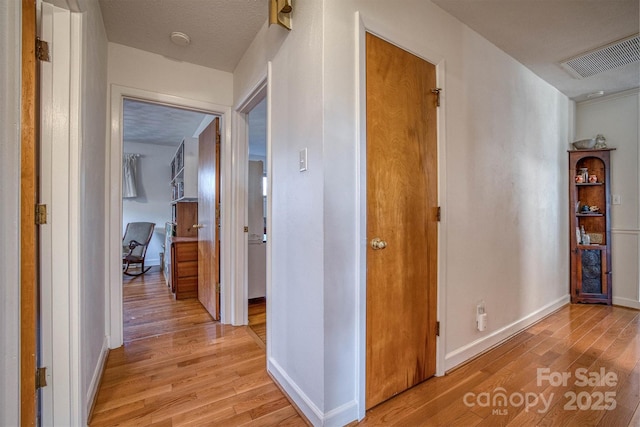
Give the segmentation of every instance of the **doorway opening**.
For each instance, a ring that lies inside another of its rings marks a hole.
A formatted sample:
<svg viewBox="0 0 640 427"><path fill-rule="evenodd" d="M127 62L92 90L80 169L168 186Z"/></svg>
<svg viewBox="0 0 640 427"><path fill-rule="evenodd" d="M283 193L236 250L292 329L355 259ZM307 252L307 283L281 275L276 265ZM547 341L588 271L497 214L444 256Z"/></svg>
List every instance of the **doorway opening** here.
<svg viewBox="0 0 640 427"><path fill-rule="evenodd" d="M127 272L132 275L123 276L123 285L145 282L151 272L160 272L160 280L149 280L148 286L169 286L176 300L197 297L198 269L192 268L183 270L185 276L172 281L172 274L178 264L172 263L171 246L174 238L190 237L194 242L190 244L196 248L198 236L197 225L198 197L198 136L217 116L204 112L124 97L123 104L122 136L123 158L122 211L122 236L130 224L145 223L155 224L144 258L144 265L153 270L143 275L141 264L134 264ZM124 324L128 326L124 340L138 339L147 334L156 333L134 319L124 318ZM135 318L135 309L132 313Z"/></svg>
<svg viewBox="0 0 640 427"><path fill-rule="evenodd" d="M265 97L247 113L248 139L248 171L247 182L248 186L247 197L248 250L247 259L248 307L248 321L250 328L266 346L266 249L268 236L267 223L267 197L268 191L267 160L266 97Z"/></svg>
<svg viewBox="0 0 640 427"><path fill-rule="evenodd" d="M109 348L117 348L124 343L123 329L122 252L122 232L126 224L123 220L123 171L122 167L123 161L125 134L124 111L125 102L130 100L187 111L220 118L222 149L223 164L221 168L224 182L224 174L231 169L229 150L230 146L230 128L229 124L230 108L211 103L115 85L111 87L111 140L108 164L109 203L108 207L109 229L106 237L109 254L107 281L109 285L108 299L109 325L108 344ZM230 253L231 240L224 238L231 235L224 217L230 217L230 206L225 206L229 190L224 186L221 191L221 232L222 254ZM229 313L230 303L224 299L230 296L224 294L224 285L231 282L228 276L230 259L223 255L221 259L221 300L222 323L228 323L225 319L225 313ZM167 197L171 197L173 191L170 185L171 176L170 169L164 178L158 179L166 184ZM159 250L155 255L151 251L150 256L155 258L159 262ZM169 219L172 214L170 201L167 208ZM162 228L165 224L156 224Z"/></svg>

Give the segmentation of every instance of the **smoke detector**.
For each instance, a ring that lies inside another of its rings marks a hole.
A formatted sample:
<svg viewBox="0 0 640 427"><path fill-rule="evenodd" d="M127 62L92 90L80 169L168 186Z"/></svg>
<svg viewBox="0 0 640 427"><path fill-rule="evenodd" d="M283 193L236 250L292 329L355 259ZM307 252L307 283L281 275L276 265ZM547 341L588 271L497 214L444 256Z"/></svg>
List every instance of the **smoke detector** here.
<svg viewBox="0 0 640 427"><path fill-rule="evenodd" d="M637 34L626 38L566 60L559 64L575 78L582 79L635 62L640 61L640 35Z"/></svg>
<svg viewBox="0 0 640 427"><path fill-rule="evenodd" d="M190 44L190 37L186 34L182 32L172 32L170 36L171 41L175 44L181 46L186 46Z"/></svg>

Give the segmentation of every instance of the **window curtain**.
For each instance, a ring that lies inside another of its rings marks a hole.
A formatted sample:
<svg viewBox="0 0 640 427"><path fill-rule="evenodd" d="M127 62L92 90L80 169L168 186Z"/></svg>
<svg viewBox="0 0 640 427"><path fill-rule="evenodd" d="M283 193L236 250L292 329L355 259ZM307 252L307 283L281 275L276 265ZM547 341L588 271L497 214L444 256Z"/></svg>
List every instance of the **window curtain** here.
<svg viewBox="0 0 640 427"><path fill-rule="evenodd" d="M124 154L123 159L123 198L133 198L137 197L136 174L137 176L137 159L139 158L139 154Z"/></svg>

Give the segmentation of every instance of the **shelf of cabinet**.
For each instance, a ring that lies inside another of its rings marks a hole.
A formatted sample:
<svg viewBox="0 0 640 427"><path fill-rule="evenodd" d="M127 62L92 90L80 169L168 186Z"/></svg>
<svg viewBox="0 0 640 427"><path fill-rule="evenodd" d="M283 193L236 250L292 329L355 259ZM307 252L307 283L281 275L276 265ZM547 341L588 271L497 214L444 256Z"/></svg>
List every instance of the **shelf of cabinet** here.
<svg viewBox="0 0 640 427"><path fill-rule="evenodd" d="M607 246L608 245L602 244L593 244L587 245L579 244L575 247L580 250L606 250Z"/></svg>
<svg viewBox="0 0 640 427"><path fill-rule="evenodd" d="M605 215L601 213L576 213L576 216L579 217L602 217Z"/></svg>
<svg viewBox="0 0 640 427"><path fill-rule="evenodd" d="M576 186L581 187L597 186L601 186L605 184L601 182L597 182L595 183L575 183Z"/></svg>

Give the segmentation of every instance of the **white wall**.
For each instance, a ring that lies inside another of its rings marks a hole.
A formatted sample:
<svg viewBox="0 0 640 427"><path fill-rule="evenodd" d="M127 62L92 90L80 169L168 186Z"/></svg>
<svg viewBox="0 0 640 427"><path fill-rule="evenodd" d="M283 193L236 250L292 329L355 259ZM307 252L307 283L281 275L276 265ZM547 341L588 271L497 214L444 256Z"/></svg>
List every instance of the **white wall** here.
<svg viewBox="0 0 640 427"><path fill-rule="evenodd" d="M322 46L323 2L299 2L295 4L294 30L289 32L277 26L263 27L243 57L234 73L236 103L240 102L264 76L268 61L272 59L273 83L271 90L271 147L272 167L269 172L272 184L271 192L273 211L266 214L272 217L268 238L272 256L272 273L271 289L267 289L268 310L268 368L313 421L324 413L323 288L323 215L322 184L324 169L322 161ZM298 172L298 152L308 147L308 172Z"/></svg>
<svg viewBox="0 0 640 427"><path fill-rule="evenodd" d="M80 255L81 271L81 319L80 323L81 339L81 367L82 419L86 420L99 382L102 364L106 358L105 319L105 292L106 288L105 275L107 252L105 244L105 230L107 226L105 214L106 169L104 159L106 144L107 70L107 39L98 2L94 0L84 0L79 2L83 16L83 43L81 124L82 128L81 155L80 165L81 183L80 203L81 207Z"/></svg>
<svg viewBox="0 0 640 427"><path fill-rule="evenodd" d="M139 89L224 105L231 105L233 98L233 75L230 73L183 62L168 59L160 55L113 43L109 43L109 56L108 83Z"/></svg>
<svg viewBox="0 0 640 427"><path fill-rule="evenodd" d="M137 143L124 141L124 153L137 153L142 155L138 160L137 168L138 198L123 198L123 236L127 223L139 221L154 222L156 226L146 255L145 266L160 265L159 253L163 251L163 247L165 236L165 223L171 220L171 188L169 184L171 172L170 167L171 160L176 151L177 147L159 145L155 144Z"/></svg>
<svg viewBox="0 0 640 427"><path fill-rule="evenodd" d="M367 238L360 234L361 218L360 153L357 92L363 85L358 76L356 11L360 11L367 26L402 47L440 64L439 82L444 91L440 129L440 198L444 216L440 231L440 313L444 336L438 341L445 370L490 347L568 300L568 266L566 150L572 135L573 103L510 57L428 1L328 1L295 3L293 29L282 42L273 28L260 32L236 69L234 93L238 102L255 83L250 76L259 75L267 60L272 60L271 114L272 186L272 267L269 327L268 367L314 424L338 425L364 414L362 392L364 295L359 254ZM489 329L482 333L475 330L475 303L484 298L489 318ZM297 172L298 151L306 147L309 151L309 171Z"/></svg>
<svg viewBox="0 0 640 427"><path fill-rule="evenodd" d="M19 312L20 291L19 272L19 249L20 153L20 57L21 25L20 2L0 2L0 183L0 217L0 251L3 255L0 259L0 300L0 426L19 425Z"/></svg>
<svg viewBox="0 0 640 427"><path fill-rule="evenodd" d="M640 118L638 89L619 94L576 104L576 139L590 138L602 133L607 139L607 146L617 148L611 154L611 194L621 196L621 205L611 205L612 223L612 287L614 304L640 309L640 179L639 120Z"/></svg>
<svg viewBox="0 0 640 427"><path fill-rule="evenodd" d="M498 342L568 299L568 270L566 207L566 149L570 134L571 101L497 48L430 2L406 0L400 8L396 2L343 1L327 1L325 36L324 162L330 169L325 176L325 226L327 231L325 246L325 310L341 315L325 316L325 352L333 374L346 374L353 363L338 349L348 347L350 338L343 328L353 325L349 313L360 303L346 284L354 281L356 254L367 239L349 230L357 230L358 206L352 202L360 193L355 166L358 162L356 91L364 82L358 80L354 60L356 25L354 14L359 10L366 27L406 49L439 64L438 83L444 94L439 126L440 152L440 203L443 208L443 221L440 228L439 317L444 330L438 345L444 352L444 370L449 369ZM327 403L327 409L337 408L356 391L355 385L349 386L336 375L334 384L327 384L326 395L336 399ZM475 305L480 298L485 301L490 325L484 333L475 330Z"/></svg>
<svg viewBox="0 0 640 427"><path fill-rule="evenodd" d="M232 105L233 75L229 73L192 64L171 60L159 55L109 42L108 49L109 60L108 75L108 85L116 85L222 105ZM164 222L171 220L169 177L171 172L163 172L163 168L169 169L170 160L177 148L170 149L171 153L166 160L167 148L152 150L149 146L139 149L152 157L138 159L144 175L143 188L150 192L146 194L148 201L141 198L130 200L124 199L123 207L127 209L126 215L123 219L123 231L128 221L139 220L148 220L143 218L155 218L156 230L148 254L148 261L155 265L159 264L159 254L164 237ZM151 170L148 166L153 163L159 165L157 169ZM164 208L166 215L162 214ZM131 148L131 152L137 152ZM165 183L167 188L163 189Z"/></svg>
<svg viewBox="0 0 640 427"><path fill-rule="evenodd" d="M109 274L109 347L116 347L122 344L122 290L120 280L121 276L118 267L121 237L121 209L120 168L122 147L120 138L123 96L130 96L182 107L214 112L222 116L222 138L221 168L223 176L230 170L232 162L230 137L231 131L230 108L233 101L233 74L169 59L162 56L116 44L109 43L108 82L111 92L117 99L109 99L110 110L109 121L112 126L110 130L110 144L107 155L109 168L109 195L106 214L109 219L110 231L108 235L110 249ZM230 221L226 220L232 216L230 196L231 190L231 181L222 179L222 226L221 237L223 254L230 254ZM234 317L230 305L228 287L232 280L231 263L230 257L223 256L221 262L221 317L223 322L230 322Z"/></svg>
<svg viewBox="0 0 640 427"><path fill-rule="evenodd" d="M268 320L271 324L269 365L281 378L288 377L288 385L294 385L302 391L314 413L325 413L324 318L324 247L323 178L325 171L322 159L323 128L322 52L323 2L298 2L296 6L295 25L302 30L290 33L273 59L272 66L273 75L271 93L271 146L272 168L270 175L272 184L272 215L270 236L272 253L272 284L270 300L271 316ZM308 148L308 171L299 172L299 151Z"/></svg>

